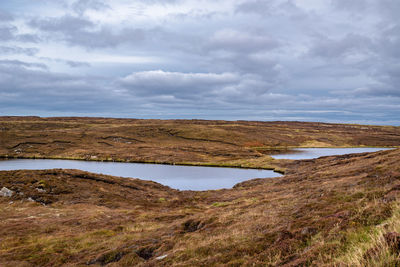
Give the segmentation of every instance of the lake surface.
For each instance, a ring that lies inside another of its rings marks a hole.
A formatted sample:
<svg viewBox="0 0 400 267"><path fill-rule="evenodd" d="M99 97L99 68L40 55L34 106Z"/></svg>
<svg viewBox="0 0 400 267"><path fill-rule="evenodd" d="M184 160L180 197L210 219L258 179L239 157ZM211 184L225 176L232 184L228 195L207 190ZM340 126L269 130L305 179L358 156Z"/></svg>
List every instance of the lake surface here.
<svg viewBox="0 0 400 267"><path fill-rule="evenodd" d="M91 172L116 176L138 178L144 180L151 180L176 189L183 190L209 190L227 188L231 188L237 183L256 178L270 178L282 176L281 174L268 170L247 169L233 168L206 167L166 165L154 164L126 163L67 160L33 159L14 159L10 160L0 160L0 170L37 169L51 169L55 168L70 169L78 169ZM353 153L373 152L392 148L298 148L286 153L271 156L277 159L309 159L332 155L339 155Z"/></svg>
<svg viewBox="0 0 400 267"><path fill-rule="evenodd" d="M11 160L0 160L0 170L39 169L51 169L55 168L72 169L78 169L91 172L117 176L139 178L143 180L151 180L176 189L183 190L209 190L227 188L231 188L237 183L256 178L269 178L281 176L281 174L268 170L247 169L233 168L206 167L186 166L151 164L127 163L103 162L71 160L28 159L13 159Z"/></svg>
<svg viewBox="0 0 400 267"><path fill-rule="evenodd" d="M275 155L270 155L276 159L291 159L295 160L308 159L319 158L317 157L336 155L341 155L355 153L373 152L392 149L393 148L371 148L365 147L367 148L302 148L294 149L289 152Z"/></svg>

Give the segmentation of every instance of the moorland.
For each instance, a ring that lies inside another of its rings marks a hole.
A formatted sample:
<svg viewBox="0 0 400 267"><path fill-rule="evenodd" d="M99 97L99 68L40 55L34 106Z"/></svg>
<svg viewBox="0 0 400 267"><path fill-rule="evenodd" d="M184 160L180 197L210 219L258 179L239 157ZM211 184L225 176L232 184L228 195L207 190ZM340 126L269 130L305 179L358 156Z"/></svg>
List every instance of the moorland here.
<svg viewBox="0 0 400 267"><path fill-rule="evenodd" d="M296 147L360 147L364 146L393 147L400 146L400 127L324 123L179 120L152 120L81 118L0 117L0 157L5 158L55 158L218 166L268 168L285 173L282 177L270 179L254 179L236 185L231 189L200 191L178 191L154 182L115 177L74 170L32 170L0 171L0 188L5 187L13 192L11 196L0 197L0 266L57 266L61 265L124 266L395 266L399 264L400 238L400 149L368 153L324 157L310 160L273 160L269 154Z"/></svg>

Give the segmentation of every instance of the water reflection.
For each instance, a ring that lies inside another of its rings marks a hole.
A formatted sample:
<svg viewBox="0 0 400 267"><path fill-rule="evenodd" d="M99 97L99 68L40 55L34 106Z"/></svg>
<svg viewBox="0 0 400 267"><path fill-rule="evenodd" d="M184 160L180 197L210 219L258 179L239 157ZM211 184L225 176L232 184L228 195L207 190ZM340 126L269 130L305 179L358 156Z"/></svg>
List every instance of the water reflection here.
<svg viewBox="0 0 400 267"><path fill-rule="evenodd" d="M279 154L271 155L274 159L292 159L296 160L317 158L323 156L340 155L349 154L353 153L376 152L376 151L392 149L393 148L371 148L365 147L367 148L299 148Z"/></svg>
<svg viewBox="0 0 400 267"><path fill-rule="evenodd" d="M269 170L244 169L234 168L203 167L150 164L128 163L103 162L87 161L63 160L33 159L16 159L10 160L0 161L0 170L37 169L51 169L55 168L72 169L78 169L91 172L118 176L139 178L145 180L152 180L175 189L186 190L207 190L227 188L231 188L236 184L254 178L269 178L281 176L279 174Z"/></svg>

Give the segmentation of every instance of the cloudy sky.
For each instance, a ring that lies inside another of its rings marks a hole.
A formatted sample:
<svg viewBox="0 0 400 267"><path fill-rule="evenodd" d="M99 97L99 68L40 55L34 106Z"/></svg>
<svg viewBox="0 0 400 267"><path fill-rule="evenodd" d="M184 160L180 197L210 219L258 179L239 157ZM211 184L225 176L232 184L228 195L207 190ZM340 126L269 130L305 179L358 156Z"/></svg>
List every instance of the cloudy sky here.
<svg viewBox="0 0 400 267"><path fill-rule="evenodd" d="M140 0L14 0L0 2L0 115L81 116L129 117L136 118L190 118L240 120L293 120L400 125L400 0L394 0Z"/></svg>

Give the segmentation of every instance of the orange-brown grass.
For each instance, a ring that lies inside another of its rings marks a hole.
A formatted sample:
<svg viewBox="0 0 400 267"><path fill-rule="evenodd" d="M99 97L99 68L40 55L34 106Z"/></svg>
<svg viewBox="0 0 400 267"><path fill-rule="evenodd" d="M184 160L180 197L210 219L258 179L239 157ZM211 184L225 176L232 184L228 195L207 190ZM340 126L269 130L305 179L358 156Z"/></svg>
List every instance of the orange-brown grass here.
<svg viewBox="0 0 400 267"><path fill-rule="evenodd" d="M285 168L282 164L268 156L272 153L292 147L340 147L363 146L400 146L400 127L386 126L367 126L361 125L295 122L265 122L186 120L146 120L124 119L88 118L50 118L28 117L0 117L0 157L51 158L101 160L179 164L229 166L247 166L259 168Z"/></svg>
<svg viewBox="0 0 400 267"><path fill-rule="evenodd" d="M9 266L105 265L116 266L341 266L397 266L399 249L394 232L400 231L398 198L400 191L400 149L390 151L327 157L313 160L295 161L286 163L287 174L280 178L252 180L238 184L232 189L195 192L174 190L153 182L99 175L75 170L11 171L0 172L0 187L4 186L16 192L12 198L0 197L0 265Z"/></svg>

